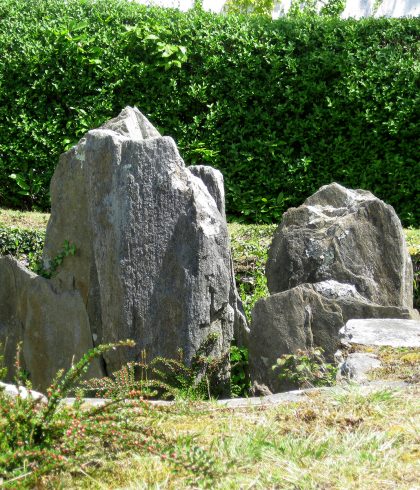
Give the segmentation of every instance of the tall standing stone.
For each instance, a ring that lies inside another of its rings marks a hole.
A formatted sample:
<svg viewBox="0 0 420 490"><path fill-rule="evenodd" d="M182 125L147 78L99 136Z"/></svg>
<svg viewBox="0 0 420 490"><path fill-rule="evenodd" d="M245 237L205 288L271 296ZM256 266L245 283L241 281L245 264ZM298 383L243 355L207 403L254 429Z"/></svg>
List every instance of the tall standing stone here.
<svg viewBox="0 0 420 490"><path fill-rule="evenodd" d="M110 342L127 338L135 339L137 346L134 350L121 350L109 353L105 358L107 371L111 373L127 361L139 359L142 348L150 359L156 356L175 357L180 347L189 363L201 344L212 333L219 334L213 355L225 357L227 367L229 347L233 337L235 319L241 314L232 277L229 238L225 218L203 181L186 168L172 139L160 135L139 111L128 107L116 118L97 130L89 131L79 144L62 155L51 184L52 214L48 225L44 259L45 265L50 262L66 239L76 245L76 256L65 259L57 279L63 288L78 290L84 301L95 343Z"/></svg>
<svg viewBox="0 0 420 490"><path fill-rule="evenodd" d="M213 198L222 217L226 218L225 205L224 179L222 173L218 170L212 167L203 165L195 165L187 167L190 172L202 180L210 194ZM235 312L234 327L234 337L237 344L243 346L248 346L249 340L249 329L241 300L236 288L236 284L233 260L231 260L230 273L230 303Z"/></svg>

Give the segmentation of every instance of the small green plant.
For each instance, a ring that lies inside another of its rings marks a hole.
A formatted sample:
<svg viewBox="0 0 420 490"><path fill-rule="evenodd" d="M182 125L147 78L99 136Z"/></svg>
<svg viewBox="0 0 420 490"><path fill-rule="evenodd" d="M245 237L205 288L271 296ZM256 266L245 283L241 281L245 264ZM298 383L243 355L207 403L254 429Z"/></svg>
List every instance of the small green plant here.
<svg viewBox="0 0 420 490"><path fill-rule="evenodd" d="M0 227L0 255L5 255L9 254L15 257L26 266L34 272L44 277L49 278L54 276L66 257L73 256L76 254L76 246L65 239L62 247L51 261L48 267L44 267L42 260L42 256L45 238L45 232L35 230L31 230L16 228Z"/></svg>
<svg viewBox="0 0 420 490"><path fill-rule="evenodd" d="M114 344L103 345L89 351L76 365L72 366L66 374L59 372L56 378L48 391L48 401L46 405L37 400L20 396L12 397L0 393L0 424L2 428L0 432L0 476L3 480L4 487L8 489L8 482L13 489L12 481L24 481L33 482L33 478L55 467L61 467L72 452L79 448L73 442L72 447L66 446L63 436L70 434L70 427L76 422L77 418L81 416L80 424L83 424L83 417L76 405L74 413L60 410L60 402L77 383L87 370L90 363L94 358L111 349L132 344L131 340ZM24 385L27 389L31 388L20 366L20 358L21 346L18 345L15 364L16 370L15 383L18 387Z"/></svg>
<svg viewBox="0 0 420 490"><path fill-rule="evenodd" d="M46 191L42 188L44 183L42 177L36 169L31 168L28 172L22 173L13 173L9 175L9 178L15 181L16 184L19 189L17 192L18 195L27 197L29 199L29 203L32 207L36 201L41 193Z"/></svg>
<svg viewBox="0 0 420 490"><path fill-rule="evenodd" d="M48 267L44 267L43 263L40 261L35 265L33 265L32 270L42 276L46 278L52 278L56 274L59 267L63 262L66 257L73 256L76 254L76 245L72 244L66 239L61 249L57 254L50 262Z"/></svg>
<svg viewBox="0 0 420 490"><path fill-rule="evenodd" d="M231 397L241 397L248 396L251 385L248 368L248 349L244 347L239 347L232 344L230 351L231 379Z"/></svg>
<svg viewBox="0 0 420 490"><path fill-rule="evenodd" d="M99 396L113 399L117 398L130 397L194 400L201 400L208 399L218 395L221 388L219 384L219 373L226 361L224 357L215 357L210 355L218 338L218 334L210 334L197 351L188 365L186 361L182 349L178 349L178 358L172 359L159 356L148 362L146 350L141 352L141 360L137 362L130 362L114 373L111 377L97 378L86 381L83 385L87 390L92 390Z"/></svg>
<svg viewBox="0 0 420 490"><path fill-rule="evenodd" d="M319 347L304 350L299 350L294 354L285 354L280 357L272 368L275 371L279 371L278 375L280 380L286 384L302 388L328 386L334 385L337 371L337 367L326 362L323 353L323 349Z"/></svg>
<svg viewBox="0 0 420 490"><path fill-rule="evenodd" d="M411 256L412 261L413 265L413 271L414 273L413 282L414 308L420 309L420 253L416 253L416 254Z"/></svg>
<svg viewBox="0 0 420 490"><path fill-rule="evenodd" d="M224 369L228 369L228 354L216 357L212 355L219 336L217 333L212 333L203 341L192 358L190 364L186 364L182 350L179 350L179 356L178 360L157 357L149 364L149 379L156 379L156 388L160 389L162 394L167 397L186 399L210 399L210 398L228 394L228 388L220 376Z"/></svg>

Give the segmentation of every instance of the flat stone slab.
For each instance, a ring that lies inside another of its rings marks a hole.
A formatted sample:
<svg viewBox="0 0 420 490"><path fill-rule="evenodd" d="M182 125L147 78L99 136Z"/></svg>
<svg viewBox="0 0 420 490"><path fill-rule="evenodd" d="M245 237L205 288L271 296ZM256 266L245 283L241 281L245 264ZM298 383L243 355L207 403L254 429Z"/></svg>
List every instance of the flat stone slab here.
<svg viewBox="0 0 420 490"><path fill-rule="evenodd" d="M267 407L276 406L284 403L293 402L308 401L313 394L333 392L338 393L344 393L348 392L347 386L337 385L332 387L310 388L300 390L296 390L259 397L238 398L215 400L214 402L204 401L202 406L208 406L212 404L216 410L219 407L233 409L259 407ZM357 385L361 394L368 394L380 390L400 390L414 388L410 385L403 381L386 381L378 380L372 381L362 385ZM90 407L101 406L111 401L110 399L98 398L84 398L84 403L86 407ZM148 404L158 406L172 406L177 404L177 401L152 400L145 400ZM76 399L70 397L63 399L61 403L65 405L73 405Z"/></svg>
<svg viewBox="0 0 420 490"><path fill-rule="evenodd" d="M420 321L415 320L393 319L353 319L348 321L344 327L340 331L343 341L354 344L399 347L420 347Z"/></svg>

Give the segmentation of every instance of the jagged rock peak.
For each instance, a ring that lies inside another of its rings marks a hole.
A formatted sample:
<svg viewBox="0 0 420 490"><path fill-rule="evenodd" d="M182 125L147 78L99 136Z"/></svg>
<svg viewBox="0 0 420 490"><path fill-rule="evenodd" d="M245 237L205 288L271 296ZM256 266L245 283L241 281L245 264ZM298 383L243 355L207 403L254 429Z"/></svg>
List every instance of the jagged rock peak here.
<svg viewBox="0 0 420 490"><path fill-rule="evenodd" d="M201 168L195 173L187 169L172 138L160 135L136 108L127 107L118 116L97 129L89 131L76 147L62 155L51 182L51 217L48 225L43 260L47 265L57 254L65 239L75 244L77 254L62 263L58 279L64 289L76 289L83 300L95 345L127 338L136 340L136 348L109 352L103 357L107 373L113 372L126 362L139 360L143 349L147 352L148 360L158 357L177 358L179 348L183 350L186 362L190 362L203 343L210 337L217 336L217 341L209 354L225 359L220 371L220 386L228 386L228 354L233 335L246 341L247 327L234 281L228 231L224 211L224 194L222 177L215 169Z"/></svg>
<svg viewBox="0 0 420 490"><path fill-rule="evenodd" d="M144 115L135 107L126 106L118 116L106 122L100 129L109 129L121 135L134 140L144 140L161 136L160 134Z"/></svg>

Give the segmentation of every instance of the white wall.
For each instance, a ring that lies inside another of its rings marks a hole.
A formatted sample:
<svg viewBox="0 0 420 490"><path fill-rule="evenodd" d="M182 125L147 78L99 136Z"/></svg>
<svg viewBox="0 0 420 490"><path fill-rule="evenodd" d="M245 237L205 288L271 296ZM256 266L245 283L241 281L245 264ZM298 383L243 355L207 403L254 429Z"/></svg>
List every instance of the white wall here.
<svg viewBox="0 0 420 490"><path fill-rule="evenodd" d="M343 18L353 17L358 18L374 15L376 17L382 16L391 17L397 17L410 16L415 17L420 15L420 0L382 0L381 4L375 13L374 10L375 0L347 0L345 9L342 15ZM193 6L195 0L133 0L146 5L155 5L176 8L185 11ZM292 0L282 0L280 3L276 3L273 13L273 18L277 18L285 14L289 9ZM219 12L222 10L225 0L203 0L203 9Z"/></svg>
<svg viewBox="0 0 420 490"><path fill-rule="evenodd" d="M375 12L374 13L375 0L347 0L346 7L342 15L343 18L353 17L358 18L370 16L374 15L376 17L386 16L387 17L399 17L410 16L415 17L420 15L420 0L383 0Z"/></svg>
<svg viewBox="0 0 420 490"><path fill-rule="evenodd" d="M133 0L139 3L149 5L153 5L166 7L177 8L183 11L185 11L192 7L194 3L194 0ZM203 0L203 9L218 12L222 10L225 0Z"/></svg>

